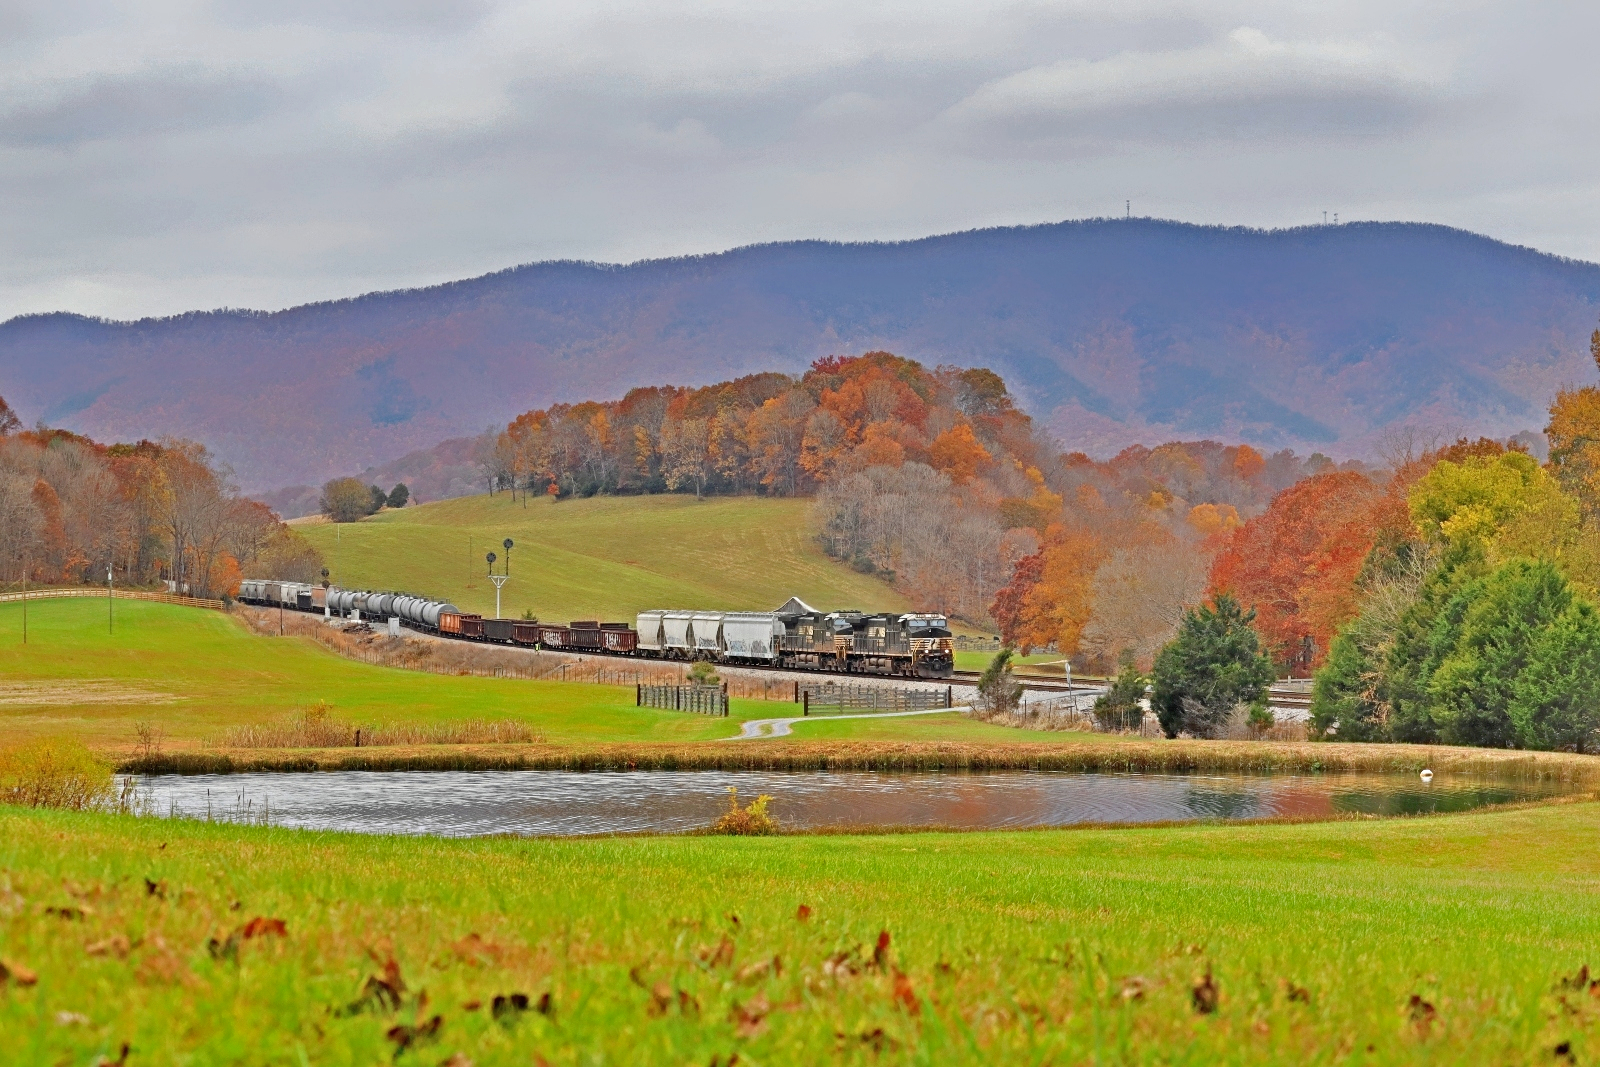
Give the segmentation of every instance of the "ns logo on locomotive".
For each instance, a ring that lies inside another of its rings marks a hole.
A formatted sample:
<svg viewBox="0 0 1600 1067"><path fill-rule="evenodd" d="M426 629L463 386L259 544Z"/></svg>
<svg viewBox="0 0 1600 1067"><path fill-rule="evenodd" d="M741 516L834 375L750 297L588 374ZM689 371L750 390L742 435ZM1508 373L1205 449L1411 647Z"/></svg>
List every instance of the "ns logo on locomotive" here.
<svg viewBox="0 0 1600 1067"><path fill-rule="evenodd" d="M404 627L457 639L509 644L541 649L673 660L708 660L719 663L774 666L802 670L883 674L925 678L948 677L953 669L953 639L945 615L925 613L868 613L856 610L823 612L794 597L773 612L658 610L640 612L634 624L576 620L567 625L496 619L463 612L451 603L398 593L356 591L284 582L245 580L237 598L247 603L377 621L397 618Z"/></svg>

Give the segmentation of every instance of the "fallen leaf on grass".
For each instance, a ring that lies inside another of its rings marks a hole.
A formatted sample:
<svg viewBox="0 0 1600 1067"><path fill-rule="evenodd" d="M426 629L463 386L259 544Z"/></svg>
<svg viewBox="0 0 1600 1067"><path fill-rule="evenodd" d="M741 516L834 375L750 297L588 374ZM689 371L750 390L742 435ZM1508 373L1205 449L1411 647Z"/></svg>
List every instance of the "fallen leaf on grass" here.
<svg viewBox="0 0 1600 1067"><path fill-rule="evenodd" d="M5 960L0 960L0 988L9 983L24 987L33 986L37 981L37 974L31 970L17 963Z"/></svg>
<svg viewBox="0 0 1600 1067"><path fill-rule="evenodd" d="M822 969L825 975L838 979L851 977L859 973L861 969L859 952L858 948L848 952L842 951L835 953L824 961Z"/></svg>
<svg viewBox="0 0 1600 1067"><path fill-rule="evenodd" d="M434 1040L442 1028L443 1020L441 1015L436 1014L425 1022L417 1025L396 1024L386 1032L386 1037L397 1045L397 1054L404 1052L414 1045Z"/></svg>
<svg viewBox="0 0 1600 1067"><path fill-rule="evenodd" d="M99 941L86 944L85 949L86 954L93 956L113 955L120 959L125 959L134 946L125 935L117 934Z"/></svg>
<svg viewBox="0 0 1600 1067"><path fill-rule="evenodd" d="M1571 1043L1568 1041L1563 1041L1555 1046L1552 1050L1552 1054L1555 1058L1563 1060L1569 1063L1576 1063L1576 1058L1571 1049Z"/></svg>
<svg viewBox="0 0 1600 1067"><path fill-rule="evenodd" d="M251 919L242 926L239 931L242 937L247 940L259 937L274 936L287 937L287 930L285 921L279 918L268 918L259 916Z"/></svg>
<svg viewBox="0 0 1600 1067"><path fill-rule="evenodd" d="M737 971L735 976L737 981L744 983L764 978L769 974L782 975L782 962L780 956L775 955L769 960L758 961L747 965Z"/></svg>
<svg viewBox="0 0 1600 1067"><path fill-rule="evenodd" d="M474 1067L474 1062L463 1052L458 1051L445 1060L441 1061L439 1067Z"/></svg>
<svg viewBox="0 0 1600 1067"><path fill-rule="evenodd" d="M876 1028L870 1031L866 1031L854 1036L853 1040L868 1047L876 1054L880 1054L887 1049L892 1050L899 1047L899 1043L881 1028ZM842 1045L852 1040L852 1036L838 1031L835 1035L837 1041Z"/></svg>
<svg viewBox="0 0 1600 1067"><path fill-rule="evenodd" d="M81 921L87 916L93 914L93 909L86 905L67 905L63 906L46 906L43 914L69 921Z"/></svg>
<svg viewBox="0 0 1600 1067"><path fill-rule="evenodd" d="M164 880L154 881L147 877L144 880L147 896L155 896L165 901L167 895L168 883Z"/></svg>
<svg viewBox="0 0 1600 1067"><path fill-rule="evenodd" d="M1591 975L1587 965L1583 965L1571 977L1564 977L1559 980L1558 987L1565 990L1586 991L1593 997L1600 997L1600 980L1594 979Z"/></svg>
<svg viewBox="0 0 1600 1067"><path fill-rule="evenodd" d="M118 1058L114 1060L102 1055L93 1061L95 1067L124 1067L131 1051L130 1043L124 1042L120 1046Z"/></svg>
<svg viewBox="0 0 1600 1067"><path fill-rule="evenodd" d="M391 958L385 961L382 975L369 975L363 985L359 997L334 1014L340 1016L349 1016L376 1010L392 1012L399 1008L402 995L406 988L396 961Z"/></svg>
<svg viewBox="0 0 1600 1067"><path fill-rule="evenodd" d="M1147 980L1140 976L1130 976L1123 980L1120 991L1120 997L1125 1002L1133 1002L1142 1000L1148 988Z"/></svg>
<svg viewBox="0 0 1600 1067"><path fill-rule="evenodd" d="M736 1034L742 1038L751 1038L760 1034L765 1027L765 1019L771 1010L770 1003L764 993L760 993L743 1005L735 1002L730 1013L730 1019L735 1025Z"/></svg>
<svg viewBox="0 0 1600 1067"><path fill-rule="evenodd" d="M1209 965L1204 973L1194 980L1191 992L1192 1005L1195 1012L1201 1014L1211 1014L1217 1011L1219 1000L1219 990L1213 979Z"/></svg>
<svg viewBox="0 0 1600 1067"><path fill-rule="evenodd" d="M1311 998L1308 989L1297 985L1288 979L1281 979L1279 985L1284 994L1287 1001L1301 1003L1309 1005Z"/></svg>
<svg viewBox="0 0 1600 1067"><path fill-rule="evenodd" d="M797 921L804 922L808 921L812 914L812 910L807 904L800 904L797 909L796 915Z"/></svg>
<svg viewBox="0 0 1600 1067"><path fill-rule="evenodd" d="M491 1015L495 1020L508 1024L514 1023L525 1012L533 1010L543 1015L550 1016L553 1010L553 1002L551 994L547 991L534 1003L526 994L516 993L495 996L491 1003Z"/></svg>
<svg viewBox="0 0 1600 1067"><path fill-rule="evenodd" d="M1437 1018L1437 1012L1434 1006L1417 994L1412 994L1407 1002L1405 1010L1409 1023L1423 1036L1427 1036Z"/></svg>
<svg viewBox="0 0 1600 1067"><path fill-rule="evenodd" d="M92 1021L84 1014L68 1011L60 1011L55 1014L55 1020L58 1026L87 1025Z"/></svg>
<svg viewBox="0 0 1600 1067"><path fill-rule="evenodd" d="M872 966L879 970L885 970L889 962L891 936L887 930L882 930L878 936L873 955Z"/></svg>
<svg viewBox="0 0 1600 1067"><path fill-rule="evenodd" d="M893 1000L911 1015L920 1015L920 1003L915 994L912 984L907 975L896 968L893 973Z"/></svg>
<svg viewBox="0 0 1600 1067"><path fill-rule="evenodd" d="M731 939L725 936L715 947L703 946L697 951L698 958L708 967L713 968L731 963L734 957L735 945Z"/></svg>

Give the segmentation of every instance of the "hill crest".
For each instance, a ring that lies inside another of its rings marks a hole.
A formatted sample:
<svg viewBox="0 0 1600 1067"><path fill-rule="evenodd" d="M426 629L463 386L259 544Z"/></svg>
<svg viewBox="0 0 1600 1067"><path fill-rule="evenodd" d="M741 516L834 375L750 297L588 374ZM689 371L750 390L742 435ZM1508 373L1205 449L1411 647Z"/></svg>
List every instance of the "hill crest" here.
<svg viewBox="0 0 1600 1067"><path fill-rule="evenodd" d="M623 265L547 260L426 288L389 290L273 311L227 309L121 322L62 313L22 316L0 325L0 391L24 414L106 439L177 434L206 440L251 490L324 478L384 462L553 402L618 396L629 387L667 382L694 385L761 370L799 371L819 356L884 348L928 364L990 365L1065 446L1104 454L1130 443L1203 436L1350 455L1367 451L1389 425L1422 422L1503 436L1543 425L1543 406L1559 384L1588 377L1587 337L1600 307L1600 267L1428 223L1353 223L1272 231L1143 220L1098 219L968 231L894 242L791 241Z"/></svg>

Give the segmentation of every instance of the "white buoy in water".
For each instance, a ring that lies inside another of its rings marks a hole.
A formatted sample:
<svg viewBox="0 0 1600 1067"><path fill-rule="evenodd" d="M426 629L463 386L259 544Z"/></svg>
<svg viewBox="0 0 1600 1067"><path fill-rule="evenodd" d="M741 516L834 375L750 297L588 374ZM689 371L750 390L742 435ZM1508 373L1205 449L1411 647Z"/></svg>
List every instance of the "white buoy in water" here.
<svg viewBox="0 0 1600 1067"><path fill-rule="evenodd" d="M1422 769L1420 777L1425 782L1431 782L1434 776L1431 769Z"/></svg>

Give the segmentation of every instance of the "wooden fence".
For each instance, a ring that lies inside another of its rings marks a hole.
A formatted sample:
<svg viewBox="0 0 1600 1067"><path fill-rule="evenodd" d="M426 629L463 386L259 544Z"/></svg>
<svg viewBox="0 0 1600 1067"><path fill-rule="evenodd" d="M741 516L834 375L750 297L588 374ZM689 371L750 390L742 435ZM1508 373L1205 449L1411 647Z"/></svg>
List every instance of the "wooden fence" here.
<svg viewBox="0 0 1600 1067"><path fill-rule="evenodd" d="M728 696L725 686L675 685L641 685L636 685L636 706L682 711L724 717L728 715Z"/></svg>
<svg viewBox="0 0 1600 1067"><path fill-rule="evenodd" d="M822 684L801 683L797 687L804 715L857 710L882 711L913 711L952 707L953 687L931 688L896 688L884 686L840 684L830 682Z"/></svg>
<svg viewBox="0 0 1600 1067"><path fill-rule="evenodd" d="M215 610L221 610L226 606L222 600L199 598L171 594L124 590L113 590L111 596L115 599L139 600ZM12 602L62 598L106 598L107 590L84 587L61 589L57 588L0 594L0 602Z"/></svg>

